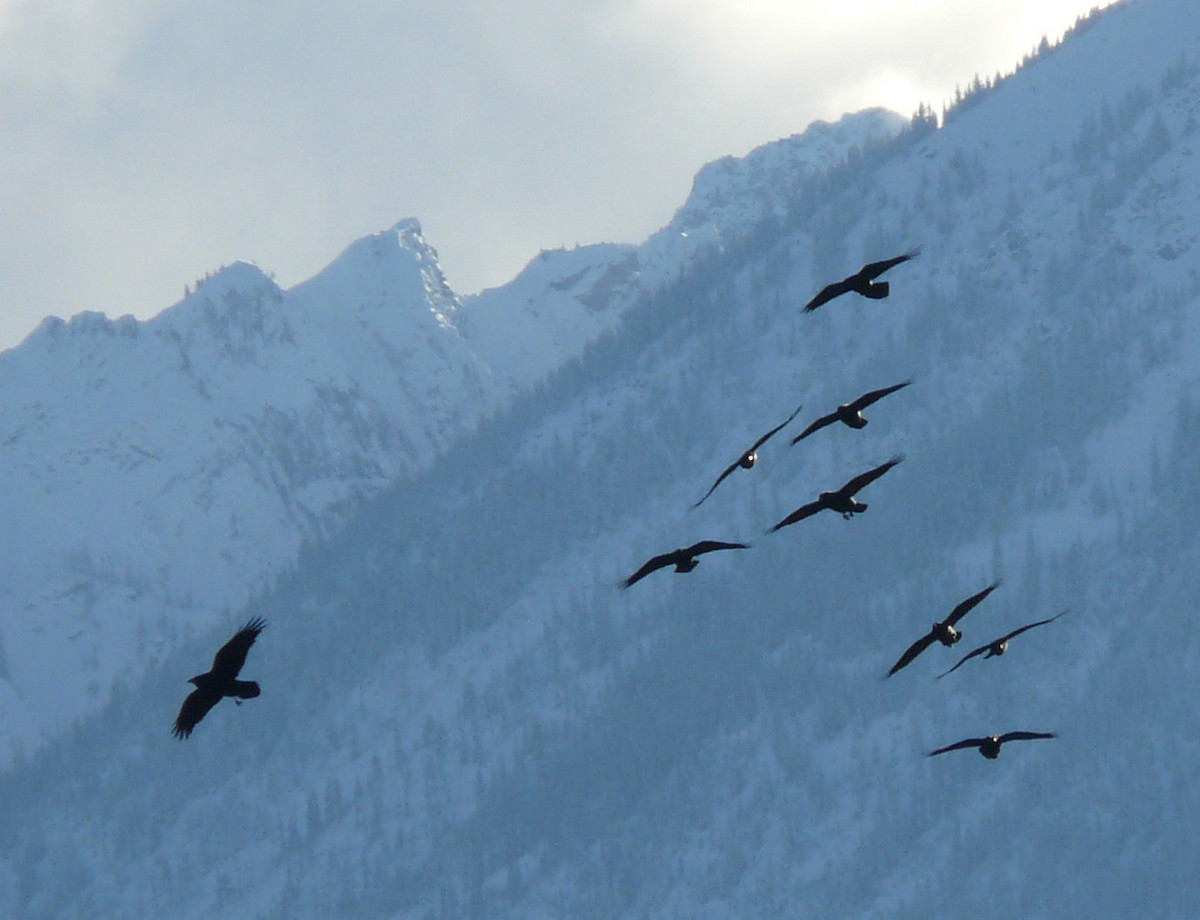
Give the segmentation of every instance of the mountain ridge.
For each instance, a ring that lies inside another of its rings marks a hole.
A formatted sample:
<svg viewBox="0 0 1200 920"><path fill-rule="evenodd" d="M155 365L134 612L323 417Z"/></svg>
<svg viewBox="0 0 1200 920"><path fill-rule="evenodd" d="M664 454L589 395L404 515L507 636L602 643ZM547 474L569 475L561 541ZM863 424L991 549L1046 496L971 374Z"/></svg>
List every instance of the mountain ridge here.
<svg viewBox="0 0 1200 920"><path fill-rule="evenodd" d="M824 178L736 241L698 257L606 332L411 478L390 482L329 539L312 541L276 586L225 619L261 614L272 623L252 658L264 696L239 709L215 710L185 747L166 735L196 662L206 663L216 629L180 642L94 716L0 779L0 815L20 836L0 862L0 903L20 916L177 915L425 917L1190 915L1197 893L1190 845L1200 801L1192 780L1196 642L1187 626L1197 605L1200 347L1200 252L1187 236L1200 172L1194 161L1200 20L1192 3L1149 0L1121 5L976 99L939 131L918 130ZM885 683L887 665L953 603L1000 577L1004 585L961 625L968 644L1069 605L1073 613L997 661L937 682L948 660L935 648ZM877 407L865 432L832 428L790 448L786 430L694 513L686 510L750 439L803 402L798 426L866 388L914 377L914 386ZM908 459L871 489L869 511L849 522L824 514L770 538L760 532L800 500L900 451ZM805 318L799 308L823 282L916 241L925 252L895 271L887 301L844 298ZM754 539L754 548L680 576L662 571L622 593L615 583L651 554L707 537ZM953 739L1015 728L1056 731L1061 737L999 758L924 756ZM1093 64L1149 38L1163 55L1134 85L1065 79L1061 67ZM1015 137L1004 107L1032 91L1058 99L1062 140ZM1023 142L1011 172L982 140Z"/></svg>
<svg viewBox="0 0 1200 920"><path fill-rule="evenodd" d="M146 321L85 311L68 320L47 317L19 346L0 354L0 464L11 488L0 499L5 519L35 522L0 539L8 603L19 610L0 624L0 651L10 663L0 684L0 723L9 729L0 760L36 745L103 703L114 680L150 649L173 648L189 630L213 626L222 608L243 604L289 566L303 542L330 534L357 504L389 483L426 468L455 441L618 323L629 307L667 283L693 253L711 244L698 239L669 251L661 244L676 233L667 229L640 247L605 245L542 255L505 287L464 299L452 290L415 217L351 243L323 271L286 291L252 263L234 262L202 278L179 302ZM820 162L833 161L838 139L822 128ZM803 135L786 143L802 159L809 156ZM845 144L883 129L847 130ZM30 668L31 661L56 662L53 667Z"/></svg>

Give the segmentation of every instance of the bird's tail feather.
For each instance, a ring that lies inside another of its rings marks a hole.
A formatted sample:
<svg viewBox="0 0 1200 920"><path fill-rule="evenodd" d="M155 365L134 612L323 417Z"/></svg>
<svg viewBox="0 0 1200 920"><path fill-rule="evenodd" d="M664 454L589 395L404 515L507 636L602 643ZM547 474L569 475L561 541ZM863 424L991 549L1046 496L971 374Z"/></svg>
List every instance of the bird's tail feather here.
<svg viewBox="0 0 1200 920"><path fill-rule="evenodd" d="M881 281L877 282L872 282L862 293L867 297L873 299L883 299L889 297L890 287L890 283L886 281Z"/></svg>
<svg viewBox="0 0 1200 920"><path fill-rule="evenodd" d="M258 697L261 692L259 684L253 681L233 681L233 695L238 698L243 699Z"/></svg>

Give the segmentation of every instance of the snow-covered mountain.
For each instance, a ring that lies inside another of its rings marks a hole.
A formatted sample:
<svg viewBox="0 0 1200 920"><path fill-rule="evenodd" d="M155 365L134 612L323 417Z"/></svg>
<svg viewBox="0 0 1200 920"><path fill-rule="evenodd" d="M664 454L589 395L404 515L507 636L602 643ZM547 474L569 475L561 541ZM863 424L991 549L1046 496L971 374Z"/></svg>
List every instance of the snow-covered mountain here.
<svg viewBox="0 0 1200 920"><path fill-rule="evenodd" d="M689 259L741 231L787 198L785 192L859 148L895 133L896 119L878 112L848 116L839 126L822 125L721 167L728 193L702 171L695 193L673 223L640 246L601 246L540 254L513 282L463 301L450 288L416 220L358 240L317 276L285 292L255 266L237 262L198 283L195 291L148 323L90 313L46 320L23 344L0 357L0 466L8 487L0 497L0 516L15 524L0 533L6 615L0 622L0 763L17 747L31 748L106 700L114 680L135 678L145 662L242 604L294 562L301 543L330 533L360 499L427 466L486 416L616 326L626 308L680 274ZM748 174L789 185L735 208Z"/></svg>
<svg viewBox="0 0 1200 920"><path fill-rule="evenodd" d="M300 544L327 531L354 502L404 474L430 466L435 456L497 404L490 372L452 326L458 305L415 221L354 243L320 275L286 293L254 266L236 263L207 278L181 302L149 322L91 314L45 321L22 345L0 356L0 460L6 487L0 495L4 614L0 622L0 725L4 725L4 755L54 733L105 700L116 676L130 677L188 632L208 630L293 562Z"/></svg>
<svg viewBox="0 0 1200 920"><path fill-rule="evenodd" d="M19 917L245 917L1191 916L1197 897L1191 842L1200 802L1190 776L1199 689L1190 624L1200 600L1200 9L1191 0L1137 0L1115 5L1009 78L968 98L935 130L927 121L771 200L748 173L729 213L754 212L739 232L694 253L620 309L572 359L447 444L437 463L414 469L345 513L344 527L317 535L270 591L161 651L149 650L93 716L0 777L0 813L12 844L0 855L0 910ZM187 684L240 620L262 614L269 622L244 675L261 682L264 695L240 708L220 705L186 744L167 733ZM790 447L793 428L765 446L758 467L736 472L700 510L686 510L756 436L805 403L797 426L865 390L912 377L914 385L881 402L863 432L833 427ZM595 266L643 256L617 248L555 255L527 269L528 294L511 303L573 311L583 301L555 300L600 284ZM792 508L899 451L908 458L864 494L867 513L846 521L825 513L768 537L762 533ZM850 295L804 317L798 309L825 281L922 243L924 254L890 273L885 302ZM900 652L959 601L999 577L1004 584L961 624L965 638L952 652L935 646L887 682L880 679ZM713 554L685 577L664 570L622 593L615 584L650 555L697 540L748 538L745 553ZM1007 748L995 763L970 752L923 756L949 741L1012 729L1055 731L1059 737ZM1069 615L1019 639L1005 657L933 679L968 648L1068 607ZM455 333L472 348L486 333L455 311ZM556 294L539 293L528 272L541 271Z"/></svg>
<svg viewBox="0 0 1200 920"><path fill-rule="evenodd" d="M640 245L604 244L540 252L511 283L466 299L460 327L471 345L517 391L579 354L582 345L616 329L626 310L637 301L661 291L698 260L715 255L766 220L782 218L793 201L812 190L814 182L831 169L897 136L906 119L881 108L846 115L836 123L817 121L800 134L759 147L744 157L726 157L705 166L696 176L691 194L669 223Z"/></svg>
<svg viewBox="0 0 1200 920"><path fill-rule="evenodd" d="M106 701L114 679L130 677L189 633L205 630L292 565L301 544L330 532L361 499L424 468L484 418L613 328L626 309L679 274L690 259L767 211L761 200L735 210L733 191L748 181L741 171L798 183L857 148L895 133L896 119L874 112L847 117L840 126L819 125L724 167L731 189L724 197L702 172L697 193L681 212L688 227L704 229L691 240L674 223L640 246L601 246L542 254L512 283L463 301L449 286L415 219L357 241L316 277L285 292L253 265L236 263L203 280L185 299L149 322L84 313L69 321L49 318L21 346L0 356L0 465L8 487L0 498L0 516L17 524L0 533L6 618L0 619L0 763L18 746L28 749Z"/></svg>

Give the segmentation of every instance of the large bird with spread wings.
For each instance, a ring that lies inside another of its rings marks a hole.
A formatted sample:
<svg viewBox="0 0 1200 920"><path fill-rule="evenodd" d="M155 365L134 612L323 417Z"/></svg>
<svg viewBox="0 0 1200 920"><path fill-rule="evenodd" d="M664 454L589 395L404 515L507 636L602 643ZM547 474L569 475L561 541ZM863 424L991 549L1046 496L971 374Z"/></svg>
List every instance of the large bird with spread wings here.
<svg viewBox="0 0 1200 920"><path fill-rule="evenodd" d="M909 664L920 654L936 641L948 647L952 646L961 639L962 634L955 625L999 586L1000 582L996 581L981 591L958 604L944 621L934 623L929 632L911 645L901 656L888 672L888 678Z"/></svg>
<svg viewBox="0 0 1200 920"><path fill-rule="evenodd" d="M885 463L853 478L833 492L821 492L817 499L796 509L772 527L768 532L772 533L826 509L838 512L846 519L867 510L868 504L856 500L856 493L885 474L904 459L904 455L898 455Z"/></svg>
<svg viewBox="0 0 1200 920"><path fill-rule="evenodd" d="M969 660L983 654L985 659L1001 656L1007 652L1009 641L1027 631L1053 622L1068 611L1064 610L1050 618L1040 620L1020 627L970 652L961 659L952 667L938 677L940 679L956 670Z"/></svg>
<svg viewBox="0 0 1200 920"><path fill-rule="evenodd" d="M870 422L862 414L863 410L880 399L910 385L913 381L909 380L888 387L869 391L851 402L838 406L836 410L817 419L791 441L792 446L820 429L839 421L851 428L863 429Z"/></svg>
<svg viewBox="0 0 1200 920"><path fill-rule="evenodd" d="M811 312L833 299L849 292L854 292L871 299L884 299L890 294L890 284L885 281L874 281L877 277L890 269L919 255L921 251L919 247L894 258L867 264L857 272L840 281L827 285L803 308L804 312Z"/></svg>
<svg viewBox="0 0 1200 920"><path fill-rule="evenodd" d="M758 451L766 442L794 419L803 406L798 406L796 410L782 423L764 434L737 460L726 468L718 477L708 491L692 508L699 507L727 477L739 468L750 469L754 467L758 459Z"/></svg>
<svg viewBox="0 0 1200 920"><path fill-rule="evenodd" d="M968 738L930 752L927 756L932 757L951 751L969 748L977 748L983 757L994 760L998 758L1002 745L1007 742L1019 740L1028 740L1051 739L1057 737L1054 733L1019 731L1013 731L1000 735L992 735L979 738Z"/></svg>
<svg viewBox="0 0 1200 920"><path fill-rule="evenodd" d="M714 551L750 548L750 544L707 540L696 543L689 547L676 549L671 552L655 556L645 562L640 568L621 583L621 588L627 588L653 572L673 564L677 573L686 573L691 571L700 563L696 556Z"/></svg>
<svg viewBox="0 0 1200 920"><path fill-rule="evenodd" d="M216 654L209 672L195 676L188 681L196 687L185 699L174 725L173 734L179 739L188 738L195 727L223 697L232 697L239 706L242 700L259 696L261 691L257 682L237 680L251 647L267 623L261 618L254 618L244 625Z"/></svg>

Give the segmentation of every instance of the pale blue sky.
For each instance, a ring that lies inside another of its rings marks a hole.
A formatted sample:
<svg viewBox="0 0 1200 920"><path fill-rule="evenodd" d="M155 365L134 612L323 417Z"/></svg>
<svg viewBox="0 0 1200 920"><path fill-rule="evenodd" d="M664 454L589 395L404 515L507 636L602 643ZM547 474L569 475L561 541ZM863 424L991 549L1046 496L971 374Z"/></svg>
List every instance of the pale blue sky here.
<svg viewBox="0 0 1200 920"><path fill-rule="evenodd" d="M416 215L460 294L506 282L541 248L601 241L638 242L670 219L701 164L802 130L810 121L881 103L908 115L921 100L939 105L974 76L1009 70L1045 35L1055 38L1097 0L517 0L448 0L442 3L351 0L343 5L301 0L0 0L0 348L14 345L47 313L69 316L85 308L148 317L179 299L185 283L235 258L254 261L288 287L318 270L354 239Z"/></svg>

